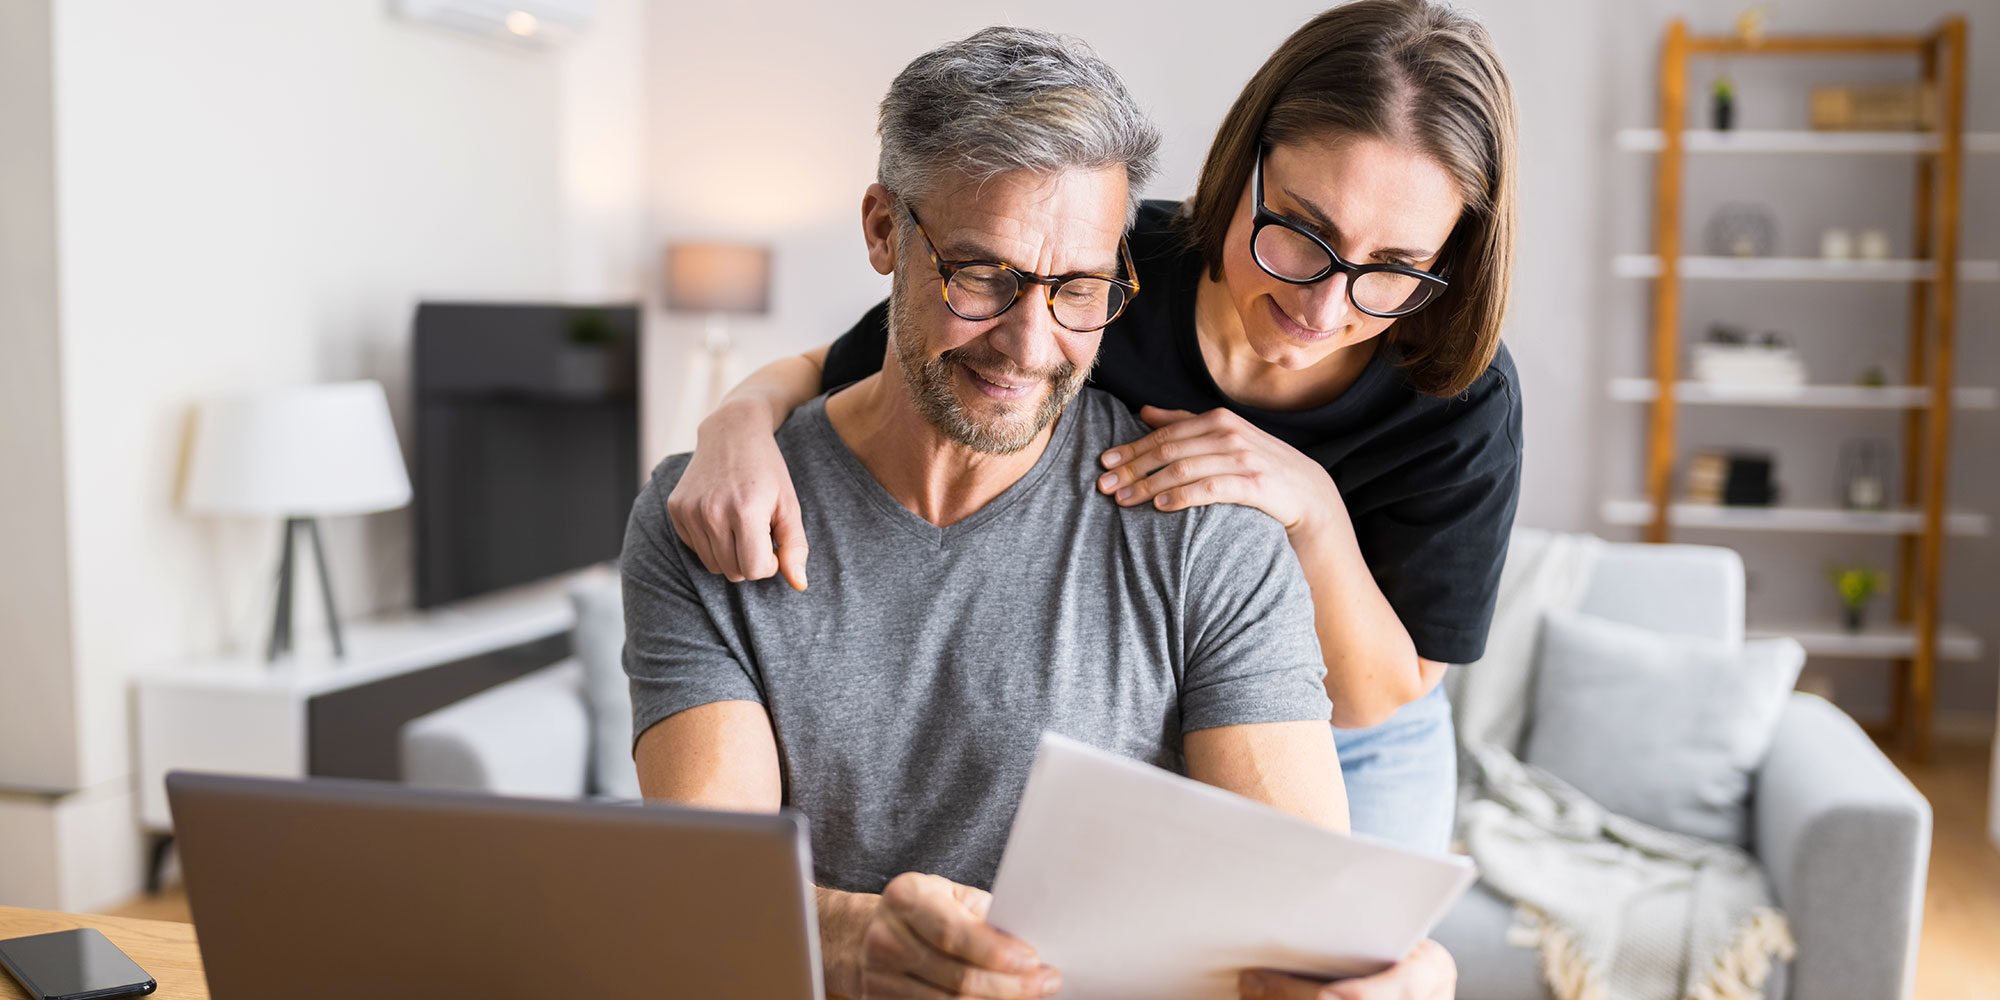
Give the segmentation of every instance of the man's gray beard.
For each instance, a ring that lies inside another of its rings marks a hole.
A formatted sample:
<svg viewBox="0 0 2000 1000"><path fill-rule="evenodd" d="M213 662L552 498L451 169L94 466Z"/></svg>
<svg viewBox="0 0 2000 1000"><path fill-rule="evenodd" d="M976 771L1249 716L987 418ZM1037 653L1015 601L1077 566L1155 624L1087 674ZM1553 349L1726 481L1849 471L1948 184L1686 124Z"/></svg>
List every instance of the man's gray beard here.
<svg viewBox="0 0 2000 1000"><path fill-rule="evenodd" d="M904 285L899 279L890 297L888 316L889 337L917 412L951 440L980 452L999 455L1016 453L1026 447L1057 418L1080 391L1089 372L1065 360L1046 380L1051 384L1032 420L1015 429L978 422L959 402L952 376L952 367L969 355L964 349L954 349L928 360L921 356L923 339L917 331L902 328ZM1040 303L1025 303L1026 308Z"/></svg>

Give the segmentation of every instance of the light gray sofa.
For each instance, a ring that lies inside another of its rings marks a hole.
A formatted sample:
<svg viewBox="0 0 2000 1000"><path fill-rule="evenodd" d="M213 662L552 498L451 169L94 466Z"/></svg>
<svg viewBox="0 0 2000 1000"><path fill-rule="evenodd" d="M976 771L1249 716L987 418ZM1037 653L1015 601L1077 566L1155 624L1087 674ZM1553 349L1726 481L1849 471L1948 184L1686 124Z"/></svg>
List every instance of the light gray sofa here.
<svg viewBox="0 0 2000 1000"><path fill-rule="evenodd" d="M1850 718L1820 698L1796 693L1788 705L1753 792L1753 850L1766 869L1798 942L1798 958L1774 978L1769 996L1809 1000L1880 1000L1910 995L1930 844L1931 814L1928 804ZM582 797L619 783L592 773L592 714L581 664L567 660L410 722L403 732L405 778L421 785L524 795ZM1586 613L1656 630L1740 641L1744 632L1744 578L1741 560L1732 550L1704 546L1608 544L1580 608ZM1507 945L1510 908L1482 887L1475 887L1435 932L1460 964L1460 996L1469 1000L1540 1000L1547 997L1532 950ZM584 581L586 607L579 627L601 631L623 628L615 617L601 613L607 599L615 604L615 579ZM616 649L622 635L577 636L579 649Z"/></svg>

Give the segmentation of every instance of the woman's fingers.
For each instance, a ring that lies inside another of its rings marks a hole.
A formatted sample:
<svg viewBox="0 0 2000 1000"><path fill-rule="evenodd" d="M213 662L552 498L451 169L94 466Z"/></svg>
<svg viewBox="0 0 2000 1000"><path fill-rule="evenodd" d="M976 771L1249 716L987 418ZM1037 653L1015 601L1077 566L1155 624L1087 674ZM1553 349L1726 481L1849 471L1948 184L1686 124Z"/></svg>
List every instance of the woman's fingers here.
<svg viewBox="0 0 2000 1000"><path fill-rule="evenodd" d="M1247 475L1251 468L1241 453L1216 451L1173 460L1140 480L1117 488L1113 498L1122 506L1131 506L1148 502L1165 493L1217 476Z"/></svg>
<svg viewBox="0 0 2000 1000"><path fill-rule="evenodd" d="M775 574L778 569L771 532L771 518L758 519L746 514L738 518L732 529L734 565L734 574L729 577L732 582L765 579Z"/></svg>
<svg viewBox="0 0 2000 1000"><path fill-rule="evenodd" d="M1100 475L1098 485L1101 492L1112 494L1174 463L1205 455L1220 454L1239 455L1247 451L1241 438L1225 430L1149 443L1136 441L1130 448L1133 452L1120 466Z"/></svg>
<svg viewBox="0 0 2000 1000"><path fill-rule="evenodd" d="M713 541L704 523L697 518L686 515L670 504L670 519L676 532L686 545L696 554L704 569L711 574L720 574L721 570L714 556Z"/></svg>
<svg viewBox="0 0 2000 1000"><path fill-rule="evenodd" d="M1277 518L1275 511L1267 509L1268 503L1256 503L1256 484L1250 477L1243 475L1219 475L1200 479L1183 486L1174 487L1154 497L1154 506L1163 512L1221 503L1232 503L1255 507Z"/></svg>
<svg viewBox="0 0 2000 1000"><path fill-rule="evenodd" d="M1197 416L1194 412L1185 410L1173 410L1147 404L1140 409L1139 416L1142 421L1156 428L1183 421Z"/></svg>
<svg viewBox="0 0 2000 1000"><path fill-rule="evenodd" d="M807 588L807 573L808 545L802 522L802 516L796 499L792 498L780 504L771 526L777 549L776 555L779 571L794 590L804 592Z"/></svg>
<svg viewBox="0 0 2000 1000"><path fill-rule="evenodd" d="M1191 414L1186 411L1168 411L1146 406L1141 412L1169 419L1147 421L1155 425L1156 429L1134 441L1108 450L1100 456L1100 461L1107 469L1115 469L1133 461L1134 457L1154 452L1166 443L1198 436L1219 429L1228 429L1231 421L1241 422L1241 418L1227 410L1217 409L1198 415Z"/></svg>

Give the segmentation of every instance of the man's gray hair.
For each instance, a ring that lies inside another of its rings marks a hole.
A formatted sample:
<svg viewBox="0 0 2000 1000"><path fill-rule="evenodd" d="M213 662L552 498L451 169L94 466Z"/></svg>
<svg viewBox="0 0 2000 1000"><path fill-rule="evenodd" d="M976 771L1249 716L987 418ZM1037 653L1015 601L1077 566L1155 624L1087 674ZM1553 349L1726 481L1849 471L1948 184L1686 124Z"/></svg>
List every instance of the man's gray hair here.
<svg viewBox="0 0 2000 1000"><path fill-rule="evenodd" d="M1044 173L1124 165L1129 185L1128 225L1136 211L1141 187L1154 173L1160 136L1118 76L1082 39L1029 28L993 26L919 56L896 77L880 106L878 182L906 202L926 197L941 174L956 172L978 183L1018 169Z"/></svg>

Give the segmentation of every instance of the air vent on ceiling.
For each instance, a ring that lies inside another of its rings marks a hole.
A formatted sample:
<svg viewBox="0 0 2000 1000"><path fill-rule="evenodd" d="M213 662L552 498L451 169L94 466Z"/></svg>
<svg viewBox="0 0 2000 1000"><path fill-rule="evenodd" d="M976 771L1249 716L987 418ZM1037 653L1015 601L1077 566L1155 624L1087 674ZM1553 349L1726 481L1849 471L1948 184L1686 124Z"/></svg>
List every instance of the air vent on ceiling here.
<svg viewBox="0 0 2000 1000"><path fill-rule="evenodd" d="M390 0L391 11L407 19L493 40L537 48L557 46L575 37L586 27L596 7L596 0Z"/></svg>

